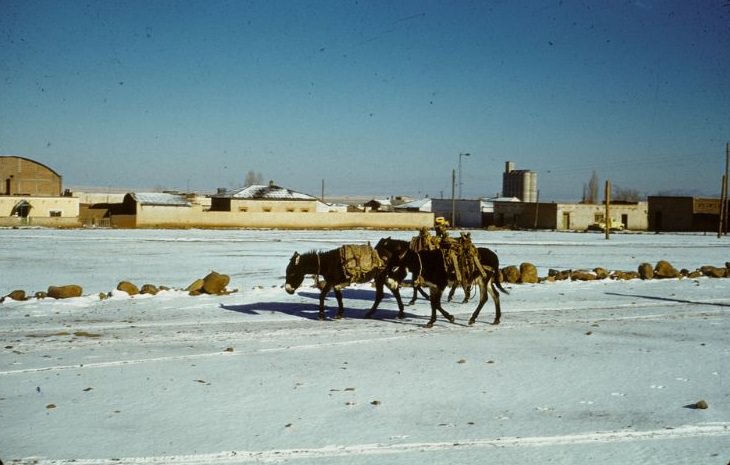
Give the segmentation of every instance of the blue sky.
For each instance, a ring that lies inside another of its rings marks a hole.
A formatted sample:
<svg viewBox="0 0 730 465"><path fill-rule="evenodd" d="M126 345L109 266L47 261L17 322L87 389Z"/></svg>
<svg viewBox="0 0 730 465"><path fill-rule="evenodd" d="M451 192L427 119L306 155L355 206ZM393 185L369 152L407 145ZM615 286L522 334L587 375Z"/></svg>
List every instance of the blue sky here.
<svg viewBox="0 0 730 465"><path fill-rule="evenodd" d="M725 0L629 1L395 1L256 0L248 1L66 1L0 0L0 154L25 156L45 163L63 174L65 186L123 187L137 190L155 188L204 191L241 186L250 170L283 186L318 196L324 179L326 195L416 196L451 197L451 176L462 152L463 197L488 197L500 192L505 160L515 161L518 168L537 170L541 200L579 200L592 172L618 186L650 195L667 191L710 195L719 194L726 142L730 139L730 3Z"/></svg>

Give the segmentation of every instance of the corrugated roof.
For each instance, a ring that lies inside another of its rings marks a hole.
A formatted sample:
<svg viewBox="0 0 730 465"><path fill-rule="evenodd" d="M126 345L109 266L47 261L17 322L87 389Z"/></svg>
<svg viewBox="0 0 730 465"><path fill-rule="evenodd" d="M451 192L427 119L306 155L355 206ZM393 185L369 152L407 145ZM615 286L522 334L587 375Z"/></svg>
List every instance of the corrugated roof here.
<svg viewBox="0 0 730 465"><path fill-rule="evenodd" d="M133 199L138 203L142 205L176 206L190 207L192 203L189 203L184 195L167 193L153 193L137 192L135 193L130 193Z"/></svg>
<svg viewBox="0 0 730 465"><path fill-rule="evenodd" d="M237 199L251 199L264 200L268 199L281 200L317 200L315 197L278 186L274 185L253 185L228 194L225 196Z"/></svg>

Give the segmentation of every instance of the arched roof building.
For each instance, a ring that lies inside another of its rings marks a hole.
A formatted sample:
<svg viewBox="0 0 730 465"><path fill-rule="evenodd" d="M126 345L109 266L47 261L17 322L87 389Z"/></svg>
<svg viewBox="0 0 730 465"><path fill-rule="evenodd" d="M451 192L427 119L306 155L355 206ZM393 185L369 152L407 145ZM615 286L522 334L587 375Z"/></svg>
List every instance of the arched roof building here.
<svg viewBox="0 0 730 465"><path fill-rule="evenodd" d="M48 196L55 197L61 196L62 190L62 177L56 171L41 163L24 157L12 156L0 156L0 195Z"/></svg>

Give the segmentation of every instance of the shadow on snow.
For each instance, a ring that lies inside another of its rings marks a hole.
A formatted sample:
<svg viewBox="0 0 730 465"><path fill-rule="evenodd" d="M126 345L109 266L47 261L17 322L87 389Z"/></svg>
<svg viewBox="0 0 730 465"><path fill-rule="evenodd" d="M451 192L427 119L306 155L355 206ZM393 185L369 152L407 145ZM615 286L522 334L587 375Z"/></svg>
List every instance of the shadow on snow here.
<svg viewBox="0 0 730 465"><path fill-rule="evenodd" d="M319 320L319 301L320 293L316 291L299 291L297 295L314 301L314 303L282 302L257 302L249 304L233 305L220 304L221 309L245 314L258 315L265 313L279 313L311 320ZM375 290L351 289L342 289L345 319L363 319L370 308L350 308L346 305L348 300L367 301L374 301ZM397 318L398 310L392 310L385 308L379 308L376 314L372 319L377 320L391 320L398 323L406 323ZM332 319L338 309L334 292L330 292L325 298L326 306L325 311L328 319ZM383 302L390 300L394 301L393 295L386 292L383 298ZM426 318L421 316L406 313L406 318Z"/></svg>

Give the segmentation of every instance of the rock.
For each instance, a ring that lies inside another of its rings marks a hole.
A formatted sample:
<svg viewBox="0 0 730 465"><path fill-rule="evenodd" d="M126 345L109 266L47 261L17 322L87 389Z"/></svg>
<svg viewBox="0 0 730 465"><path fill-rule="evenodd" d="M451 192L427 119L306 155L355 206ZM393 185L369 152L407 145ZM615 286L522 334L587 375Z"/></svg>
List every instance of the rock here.
<svg viewBox="0 0 730 465"><path fill-rule="evenodd" d="M204 284L204 280L202 279L198 279L195 281L186 288L185 291L194 296L196 295L200 295L202 293Z"/></svg>
<svg viewBox="0 0 730 465"><path fill-rule="evenodd" d="M576 281L589 281L596 280L596 276L593 272L582 270L574 270L571 275L571 280Z"/></svg>
<svg viewBox="0 0 730 465"><path fill-rule="evenodd" d="M609 273L607 269L600 267L596 267L598 268L594 268L593 272L595 273L597 279L601 280L606 279L609 277Z"/></svg>
<svg viewBox="0 0 730 465"><path fill-rule="evenodd" d="M140 292L142 294L149 294L154 295L158 294L159 290L155 285L151 284L144 284L141 289Z"/></svg>
<svg viewBox="0 0 730 465"><path fill-rule="evenodd" d="M561 271L557 270L552 270L548 271L548 276L554 277L555 281L565 281L566 279L570 279L570 276L573 272L573 270L565 270Z"/></svg>
<svg viewBox="0 0 730 465"><path fill-rule="evenodd" d="M48 297L48 293L43 291L37 291L36 293L35 291L34 297L37 299L44 299Z"/></svg>
<svg viewBox="0 0 730 465"><path fill-rule="evenodd" d="M690 272L687 274L687 277L691 279L695 279L703 276L703 273L699 270L695 270Z"/></svg>
<svg viewBox="0 0 730 465"><path fill-rule="evenodd" d="M68 298L79 297L83 294L83 288L77 285L65 285L63 286L49 286L47 292L47 296L56 299L64 299Z"/></svg>
<svg viewBox="0 0 730 465"><path fill-rule="evenodd" d="M220 274L214 271L213 271L204 278L203 291L208 294L214 295L218 295L226 293L226 287L230 281L230 277L224 274Z"/></svg>
<svg viewBox="0 0 730 465"><path fill-rule="evenodd" d="M656 265L654 269L654 278L659 279L665 279L680 278L680 272L675 268L667 261L661 259Z"/></svg>
<svg viewBox="0 0 730 465"><path fill-rule="evenodd" d="M110 293L100 292L98 296L99 298L99 300L105 300L109 298L110 297Z"/></svg>
<svg viewBox="0 0 730 465"><path fill-rule="evenodd" d="M705 400L701 400L694 404L694 407L697 409L706 409L709 407L707 402Z"/></svg>
<svg viewBox="0 0 730 465"><path fill-rule="evenodd" d="M131 296L133 296L139 294L139 289L137 286L130 282L126 281L121 281L118 285L116 289L125 292Z"/></svg>
<svg viewBox="0 0 730 465"><path fill-rule="evenodd" d="M654 275L654 268L648 263L641 263L638 268L638 272L639 276L642 280L653 279Z"/></svg>
<svg viewBox="0 0 730 465"><path fill-rule="evenodd" d="M727 276L727 268L720 268L712 266L702 266L700 269L701 273L705 276L713 278L721 278Z"/></svg>
<svg viewBox="0 0 730 465"><path fill-rule="evenodd" d="M512 284L517 284L520 280L520 272L518 267L511 265L502 269L503 277L503 281Z"/></svg>
<svg viewBox="0 0 730 465"><path fill-rule="evenodd" d="M640 277L638 272L632 271L629 272L625 271L616 271L611 274L611 278L613 279L620 280L624 280L639 279Z"/></svg>
<svg viewBox="0 0 730 465"><path fill-rule="evenodd" d="M528 263L522 263L520 266L520 283L533 284L538 282L538 276L537 269L534 264Z"/></svg>
<svg viewBox="0 0 730 465"><path fill-rule="evenodd" d="M7 297L13 300L20 301L24 301L28 299L24 290L15 290L11 292L5 297Z"/></svg>

